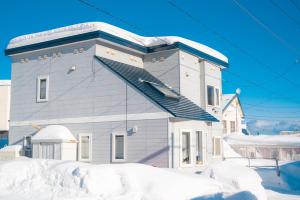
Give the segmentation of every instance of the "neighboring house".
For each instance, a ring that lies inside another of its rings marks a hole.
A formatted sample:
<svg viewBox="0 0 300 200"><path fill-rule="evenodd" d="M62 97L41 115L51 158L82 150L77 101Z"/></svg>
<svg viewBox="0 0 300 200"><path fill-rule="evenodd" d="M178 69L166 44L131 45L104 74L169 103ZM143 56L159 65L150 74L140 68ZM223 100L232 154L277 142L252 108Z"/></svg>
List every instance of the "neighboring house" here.
<svg viewBox="0 0 300 200"><path fill-rule="evenodd" d="M243 133L247 135L249 134L244 118L244 114L242 106L239 98L237 94L223 94L222 97L223 102L222 107L223 115L222 117L223 133L227 135L227 134L238 133Z"/></svg>
<svg viewBox="0 0 300 200"><path fill-rule="evenodd" d="M137 162L162 167L178 167L204 165L213 160L218 160L222 158L222 123L218 120L222 118L220 95L222 90L221 75L222 69L227 67L228 60L224 55L204 45L179 37L142 37L105 23L96 22L75 25L29 35L18 37L10 41L5 52L12 60L12 82L11 119L9 139L10 144L23 144L27 147L31 147L33 142L33 157L62 159L61 146L72 141L59 138L43 138L39 140L41 133L36 134L39 127L45 127L49 130L54 130L48 125L55 125L60 130L73 134L77 141L77 159L81 161L101 163Z"/></svg>
<svg viewBox="0 0 300 200"><path fill-rule="evenodd" d="M10 92L11 84L10 80L0 80L0 148L8 144L9 123L10 113Z"/></svg>

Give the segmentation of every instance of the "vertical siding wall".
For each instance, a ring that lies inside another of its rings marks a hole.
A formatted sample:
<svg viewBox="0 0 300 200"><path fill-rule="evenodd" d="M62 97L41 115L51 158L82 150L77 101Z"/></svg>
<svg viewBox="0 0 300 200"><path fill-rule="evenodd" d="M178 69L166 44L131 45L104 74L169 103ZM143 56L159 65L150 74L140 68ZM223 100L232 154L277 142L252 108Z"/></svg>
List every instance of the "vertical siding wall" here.
<svg viewBox="0 0 300 200"><path fill-rule="evenodd" d="M18 122L53 119L62 119L61 124L69 128L73 134L77 137L79 133L93 133L93 161L97 163L109 163L111 154L111 145L110 136L113 131L118 130L125 131L126 126L125 121L90 123L78 123L62 122L67 118L76 118L98 116L122 115L129 114L138 114L161 112L165 112L149 100L134 88L128 85L121 79L107 68L98 62L94 57L96 51L95 46L95 41L80 43L19 55L14 57L12 67L12 109L11 122ZM167 119L159 119L155 120L144 120L128 122L127 127L131 129L134 125L138 125L138 133L132 136L128 136L128 162L139 162L161 166L167 166L168 160L168 154L165 148L168 148L168 140ZM49 101L42 103L36 103L36 83L38 75L49 75ZM30 126L11 126L10 143L13 144L22 142L24 136L34 134L36 130ZM62 52L61 57L52 58L53 52ZM84 48L83 53L74 53L74 49L79 49ZM22 63L19 61L23 58L29 58L28 62ZM47 59L40 59L37 57L47 55ZM72 66L76 67L75 71L69 71Z"/></svg>
<svg viewBox="0 0 300 200"><path fill-rule="evenodd" d="M160 52L154 53L147 55L144 56L144 68L156 77L166 84L172 87L175 91L180 92L180 81L179 60L179 52L176 48L175 50L171 50Z"/></svg>

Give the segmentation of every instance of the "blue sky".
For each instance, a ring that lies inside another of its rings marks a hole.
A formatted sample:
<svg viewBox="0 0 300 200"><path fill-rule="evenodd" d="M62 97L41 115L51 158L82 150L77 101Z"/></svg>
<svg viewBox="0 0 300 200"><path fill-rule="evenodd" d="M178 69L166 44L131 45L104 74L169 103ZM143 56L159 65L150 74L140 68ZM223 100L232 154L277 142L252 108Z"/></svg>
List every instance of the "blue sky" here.
<svg viewBox="0 0 300 200"><path fill-rule="evenodd" d="M53 0L49 1L31 0L24 1L12 0L0 2L0 48L4 50L9 40L16 36L36 32L87 21L103 21L142 35L154 36L165 35L178 35L205 44L222 52L229 58L230 68L223 72L223 93L233 93L238 86L242 90L241 97L247 120L255 131L274 132L272 127L276 121L280 129L280 124L286 124L282 129L300 129L300 60L300 39L300 0L242 0L236 1L242 6L252 13L250 13L238 6L234 0L212 0L208 1L186 0L178 0L174 1L177 8L171 5L168 0L122 1L109 0L105 1L95 0L85 0L112 14L114 17L98 12L91 8L84 5L77 0ZM0 79L10 79L10 60L0 53ZM187 11L192 18L177 9L179 8ZM119 19L128 22L130 26Z"/></svg>

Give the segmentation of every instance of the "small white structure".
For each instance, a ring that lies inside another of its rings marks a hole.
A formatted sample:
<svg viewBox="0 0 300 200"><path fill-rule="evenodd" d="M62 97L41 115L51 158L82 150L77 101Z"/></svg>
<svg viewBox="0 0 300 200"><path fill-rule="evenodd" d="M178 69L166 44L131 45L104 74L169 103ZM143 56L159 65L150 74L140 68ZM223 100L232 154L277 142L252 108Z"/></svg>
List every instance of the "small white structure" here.
<svg viewBox="0 0 300 200"><path fill-rule="evenodd" d="M244 120L244 113L239 99L238 94L223 94L222 97L223 102L222 107L223 117L222 115L223 133L227 135L234 133L242 133L247 134L247 129L246 124Z"/></svg>
<svg viewBox="0 0 300 200"><path fill-rule="evenodd" d="M0 160L13 160L21 156L19 155L22 155L22 146L20 145L13 145L9 146L5 146L4 148L0 149Z"/></svg>
<svg viewBox="0 0 300 200"><path fill-rule="evenodd" d="M66 127L59 125L49 125L41 130L31 138L32 148L32 157L35 158L49 159L66 160L76 160L77 158L76 151L77 153L77 143L76 139L72 134Z"/></svg>

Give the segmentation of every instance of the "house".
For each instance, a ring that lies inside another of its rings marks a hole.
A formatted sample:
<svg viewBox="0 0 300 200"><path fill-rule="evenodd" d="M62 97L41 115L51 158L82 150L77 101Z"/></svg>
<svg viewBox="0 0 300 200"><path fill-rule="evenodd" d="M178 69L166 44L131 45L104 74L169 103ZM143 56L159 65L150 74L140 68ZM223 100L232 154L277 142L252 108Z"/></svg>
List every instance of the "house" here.
<svg viewBox="0 0 300 200"><path fill-rule="evenodd" d="M141 163L162 167L181 167L203 165L222 158L222 122L222 112L220 95L222 90L221 75L222 70L228 66L228 60L224 55L202 44L179 37L144 37L102 22L90 22L60 28L52 30L18 37L11 40L4 53L12 59L12 83L11 118L9 140L10 144L23 144L28 149L32 148L32 157L63 159L55 151L62 151L61 145L57 145L58 138L32 143L33 138L44 129L54 125L58 126L68 134L69 132L76 138L77 146L77 160L86 162L101 163L113 163L134 162Z"/></svg>
<svg viewBox="0 0 300 200"><path fill-rule="evenodd" d="M223 132L226 135L234 133L244 133L245 135L249 135L249 130L248 132L244 117L244 112L238 94L223 94L222 97L223 104L222 105L222 110L223 114L222 118Z"/></svg>
<svg viewBox="0 0 300 200"><path fill-rule="evenodd" d="M10 115L10 92L11 84L10 80L0 80L0 148L8 144L9 123Z"/></svg>

